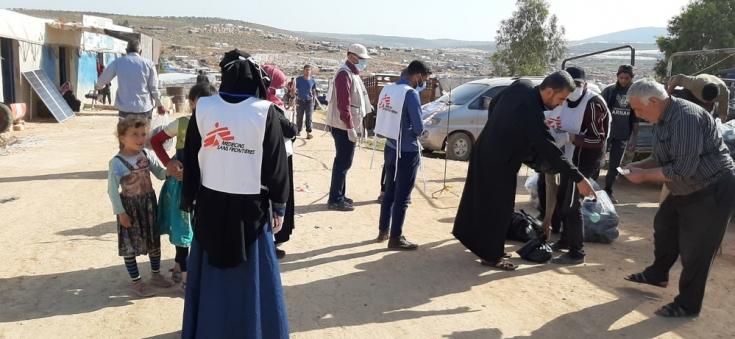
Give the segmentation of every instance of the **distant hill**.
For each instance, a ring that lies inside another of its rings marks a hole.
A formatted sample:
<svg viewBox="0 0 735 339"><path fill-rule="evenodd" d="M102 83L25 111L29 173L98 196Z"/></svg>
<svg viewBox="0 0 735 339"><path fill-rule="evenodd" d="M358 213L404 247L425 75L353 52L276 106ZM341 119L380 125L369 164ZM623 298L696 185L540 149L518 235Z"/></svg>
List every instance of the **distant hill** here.
<svg viewBox="0 0 735 339"><path fill-rule="evenodd" d="M472 48L491 51L495 49L495 43L488 41L470 41L447 39L431 39L389 36L362 34L344 34L332 33L310 32L296 32L300 35L318 39L324 39L330 41L338 41L359 43L370 46L382 46L396 48L444 49L445 48Z"/></svg>
<svg viewBox="0 0 735 339"><path fill-rule="evenodd" d="M427 49L458 48L472 48L490 51L496 50L494 41L468 41L448 39L429 39L361 34L344 34L313 32L297 32L297 34L317 39L322 39L330 41L351 42L360 43L371 46L382 46L398 48L405 48L409 47ZM569 49L583 52L608 48L623 44L631 44L638 49L656 49L656 38L667 34L666 28L658 27L643 27L596 36L577 41L569 41Z"/></svg>
<svg viewBox="0 0 735 339"><path fill-rule="evenodd" d="M119 24L128 21L131 26L163 26L173 29L179 29L189 26L200 26L206 24L226 24L245 25L249 27L261 29L275 33L288 34L312 40L325 40L342 44L351 43L361 43L368 46L381 46L395 48L444 49L454 49L469 48L493 52L496 48L494 41L470 41L450 39L430 39L406 37L363 34L348 34L313 32L302 32L290 31L249 22L216 18L196 17L148 17L112 14L98 13L86 13L66 11L42 10L14 9L14 10L31 15L68 21L81 21L81 14L87 14L98 15L112 18ZM655 48L656 37L667 34L666 28L650 27L644 27L601 35L577 41L570 41L568 45L570 51L578 53L607 48L622 44L632 44L639 49Z"/></svg>
<svg viewBox="0 0 735 339"><path fill-rule="evenodd" d="M583 40L572 42L575 45L579 44L598 43L608 43L613 44L628 43L651 44L655 44L657 37L667 35L667 29L662 27L642 27L644 28L639 28L615 32L588 38Z"/></svg>

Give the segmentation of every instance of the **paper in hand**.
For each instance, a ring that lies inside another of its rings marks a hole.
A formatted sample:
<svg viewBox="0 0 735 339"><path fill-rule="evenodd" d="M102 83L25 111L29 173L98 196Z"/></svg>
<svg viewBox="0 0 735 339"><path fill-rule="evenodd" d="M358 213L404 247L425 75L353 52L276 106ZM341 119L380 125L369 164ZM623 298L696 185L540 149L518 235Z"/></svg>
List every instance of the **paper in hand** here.
<svg viewBox="0 0 735 339"><path fill-rule="evenodd" d="M617 170L619 174L626 176L630 174L631 173L630 169L626 169L619 167L618 166Z"/></svg>

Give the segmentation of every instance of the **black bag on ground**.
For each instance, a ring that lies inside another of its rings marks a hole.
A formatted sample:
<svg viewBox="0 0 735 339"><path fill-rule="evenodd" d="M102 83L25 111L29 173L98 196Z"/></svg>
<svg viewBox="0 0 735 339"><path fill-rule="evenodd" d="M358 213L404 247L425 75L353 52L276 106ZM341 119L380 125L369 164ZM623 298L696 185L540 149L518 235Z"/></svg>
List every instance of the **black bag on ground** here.
<svg viewBox="0 0 735 339"><path fill-rule="evenodd" d="M525 243L532 239L540 236L543 232L542 222L535 218L529 215L521 209L519 213L515 211L511 219L511 223L506 234L506 239L518 241Z"/></svg>
<svg viewBox="0 0 735 339"><path fill-rule="evenodd" d="M553 251L551 247L546 241L544 236L537 236L524 244L516 253L519 254L522 259L533 262L538 263L545 263L549 261L552 257Z"/></svg>

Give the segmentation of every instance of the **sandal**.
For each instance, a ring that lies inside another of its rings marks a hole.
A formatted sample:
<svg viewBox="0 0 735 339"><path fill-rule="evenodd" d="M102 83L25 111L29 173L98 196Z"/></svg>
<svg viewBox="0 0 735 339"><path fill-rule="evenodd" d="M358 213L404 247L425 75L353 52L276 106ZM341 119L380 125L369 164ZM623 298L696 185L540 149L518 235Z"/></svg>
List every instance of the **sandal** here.
<svg viewBox="0 0 735 339"><path fill-rule="evenodd" d="M494 262L489 262L484 260L480 260L482 265L492 267L501 270L508 271L512 271L517 270L518 266L506 260L501 258L502 259L499 259Z"/></svg>
<svg viewBox="0 0 735 339"><path fill-rule="evenodd" d="M655 312L655 314L662 317L671 318L694 317L696 317L698 314L688 312L675 302L665 305Z"/></svg>
<svg viewBox="0 0 735 339"><path fill-rule="evenodd" d="M643 272L639 273L632 274L624 278L625 280L636 283L642 284L646 284L651 285L656 287L665 288L668 286L668 281L653 282L648 280Z"/></svg>
<svg viewBox="0 0 735 339"><path fill-rule="evenodd" d="M171 274L171 278L174 283L178 283L182 281L182 273L183 272L174 270Z"/></svg>

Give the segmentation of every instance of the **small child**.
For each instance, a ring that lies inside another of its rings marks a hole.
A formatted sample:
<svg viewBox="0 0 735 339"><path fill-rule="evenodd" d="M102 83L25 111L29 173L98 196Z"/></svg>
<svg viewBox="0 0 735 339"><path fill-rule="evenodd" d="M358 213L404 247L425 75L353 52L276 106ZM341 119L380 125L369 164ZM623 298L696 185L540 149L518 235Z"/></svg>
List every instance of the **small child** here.
<svg viewBox="0 0 735 339"><path fill-rule="evenodd" d="M131 116L120 120L117 126L117 135L120 147L119 153L109 161L108 184L108 194L112 203L114 212L117 216L118 230L118 245L119 255L123 257L128 272L132 281L132 291L141 297L149 297L155 295L154 291L141 280L135 256L149 255L152 274L149 284L166 289L174 284L160 274L160 262L161 258L160 235L156 226L157 203L150 176L151 171L161 180L165 178L166 172L152 155L144 150L149 126L145 118Z"/></svg>
<svg viewBox="0 0 735 339"><path fill-rule="evenodd" d="M173 282L181 283L181 289L185 291L186 283L187 261L189 249L193 236L190 214L181 210L180 206L183 172L183 151L185 143L186 133L189 122L190 116L184 116L175 120L154 136L151 140L151 146L158 157L171 175L166 180L161 190L159 203L157 224L162 234L169 234L169 240L176 247L175 267L171 270ZM208 83L198 83L190 89L188 97L190 106L194 112L198 98L213 95L216 89ZM162 145L168 140L176 136L176 154L172 160L167 153Z"/></svg>

